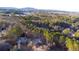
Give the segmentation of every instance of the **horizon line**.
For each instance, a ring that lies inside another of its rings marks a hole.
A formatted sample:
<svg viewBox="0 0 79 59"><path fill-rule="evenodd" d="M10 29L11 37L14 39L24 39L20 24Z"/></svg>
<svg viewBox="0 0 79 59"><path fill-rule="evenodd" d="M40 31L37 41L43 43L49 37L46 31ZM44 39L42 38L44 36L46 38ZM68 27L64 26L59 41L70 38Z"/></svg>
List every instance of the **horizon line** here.
<svg viewBox="0 0 79 59"><path fill-rule="evenodd" d="M79 12L79 11L78 11L66 10L54 9L43 8L45 9L41 8L37 8L33 7L10 7L4 6L0 6L0 8L15 8L19 9L24 8L32 8L40 10L53 10L66 12Z"/></svg>

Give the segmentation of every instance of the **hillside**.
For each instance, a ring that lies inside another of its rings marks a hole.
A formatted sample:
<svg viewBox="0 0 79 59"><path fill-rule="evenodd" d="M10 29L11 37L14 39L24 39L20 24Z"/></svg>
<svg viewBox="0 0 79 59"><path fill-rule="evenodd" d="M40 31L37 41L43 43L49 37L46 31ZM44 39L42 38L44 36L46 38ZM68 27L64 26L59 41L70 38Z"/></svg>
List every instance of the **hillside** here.
<svg viewBox="0 0 79 59"><path fill-rule="evenodd" d="M79 13L75 12L60 11L54 10L41 10L33 8L23 8L19 9L15 8L11 8L7 7L8 8L0 8L1 13L0 14L0 51L79 51L79 17L78 15ZM11 12L12 13L7 13L7 12Z"/></svg>

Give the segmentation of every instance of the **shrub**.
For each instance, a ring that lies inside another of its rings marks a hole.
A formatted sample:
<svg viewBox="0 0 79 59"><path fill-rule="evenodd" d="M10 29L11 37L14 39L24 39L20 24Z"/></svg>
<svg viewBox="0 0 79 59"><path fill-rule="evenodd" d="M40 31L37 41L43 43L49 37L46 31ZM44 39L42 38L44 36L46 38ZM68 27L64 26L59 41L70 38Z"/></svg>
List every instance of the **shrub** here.
<svg viewBox="0 0 79 59"><path fill-rule="evenodd" d="M21 35L22 31L22 29L18 26L16 26L10 30L7 35L9 36L7 37L14 38L18 36Z"/></svg>
<svg viewBox="0 0 79 59"><path fill-rule="evenodd" d="M70 29L65 29L64 28L63 33L67 35L68 34L70 33Z"/></svg>

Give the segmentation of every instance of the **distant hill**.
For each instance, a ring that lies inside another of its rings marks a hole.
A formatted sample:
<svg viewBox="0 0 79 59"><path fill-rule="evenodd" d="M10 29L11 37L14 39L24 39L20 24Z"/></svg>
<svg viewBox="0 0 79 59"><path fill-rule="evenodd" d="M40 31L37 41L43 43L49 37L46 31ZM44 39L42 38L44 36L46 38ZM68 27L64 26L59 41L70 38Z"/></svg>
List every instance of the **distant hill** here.
<svg viewBox="0 0 79 59"><path fill-rule="evenodd" d="M9 7L0 7L0 13L11 13L17 10L17 8Z"/></svg>
<svg viewBox="0 0 79 59"><path fill-rule="evenodd" d="M69 15L67 14L72 15L79 15L79 13L77 12L72 12L66 11L54 10L50 10L38 9L28 7L24 8L20 8L8 7L0 7L0 13L10 14L11 13L20 14L24 14L33 12L42 13L49 13L53 14L52 13L62 14L66 14Z"/></svg>

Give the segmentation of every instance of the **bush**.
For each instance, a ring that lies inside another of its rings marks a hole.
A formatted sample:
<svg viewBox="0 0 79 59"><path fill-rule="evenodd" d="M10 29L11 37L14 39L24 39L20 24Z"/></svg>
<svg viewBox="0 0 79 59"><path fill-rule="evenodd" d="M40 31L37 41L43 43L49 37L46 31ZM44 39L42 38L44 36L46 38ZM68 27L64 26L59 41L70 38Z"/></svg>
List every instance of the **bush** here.
<svg viewBox="0 0 79 59"><path fill-rule="evenodd" d="M73 46L74 42L72 39L71 39L67 37L66 40L66 47L67 47L69 51L73 51L74 49L74 44Z"/></svg>
<svg viewBox="0 0 79 59"><path fill-rule="evenodd" d="M70 29L65 29L64 28L63 33L67 35L68 34L70 33Z"/></svg>
<svg viewBox="0 0 79 59"><path fill-rule="evenodd" d="M51 41L52 37L52 34L47 31L49 30L43 30L43 34L45 37L47 41Z"/></svg>
<svg viewBox="0 0 79 59"><path fill-rule="evenodd" d="M76 39L73 40L69 38L66 38L66 47L67 47L69 51L79 51L79 41L75 40Z"/></svg>
<svg viewBox="0 0 79 59"><path fill-rule="evenodd" d="M22 29L18 26L16 26L10 30L7 35L8 35L9 38L14 38L20 35L21 35L22 31Z"/></svg>
<svg viewBox="0 0 79 59"><path fill-rule="evenodd" d="M79 37L79 31L78 31L74 33L75 38L76 37Z"/></svg>

